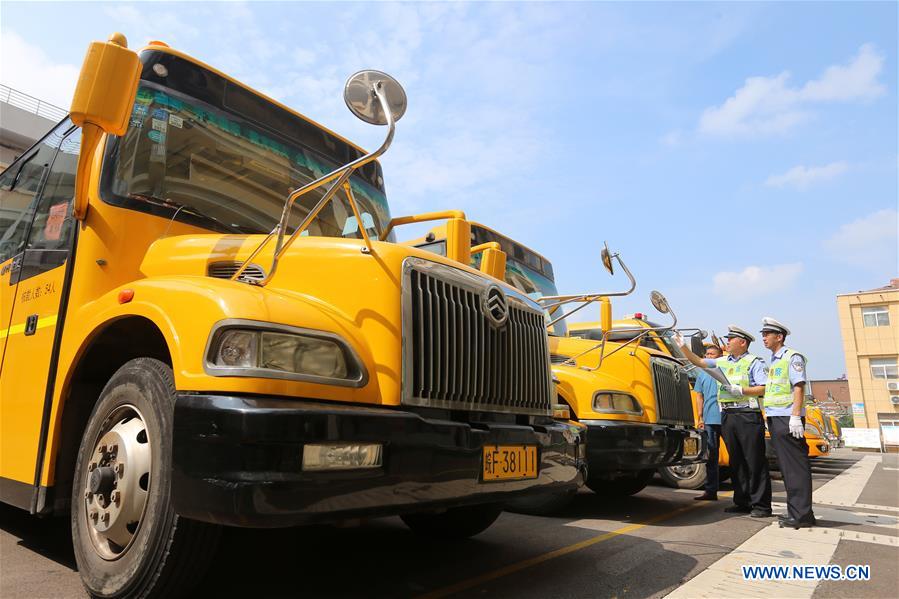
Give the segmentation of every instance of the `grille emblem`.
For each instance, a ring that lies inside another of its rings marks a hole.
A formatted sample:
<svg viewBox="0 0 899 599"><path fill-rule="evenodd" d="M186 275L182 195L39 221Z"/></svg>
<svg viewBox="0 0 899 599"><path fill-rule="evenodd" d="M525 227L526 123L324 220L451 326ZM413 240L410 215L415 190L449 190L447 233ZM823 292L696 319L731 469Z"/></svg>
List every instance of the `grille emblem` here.
<svg viewBox="0 0 899 599"><path fill-rule="evenodd" d="M488 321L495 327L501 327L506 324L509 316L509 308L507 299L503 290L498 285L491 285L483 292L482 299L482 312L486 316Z"/></svg>

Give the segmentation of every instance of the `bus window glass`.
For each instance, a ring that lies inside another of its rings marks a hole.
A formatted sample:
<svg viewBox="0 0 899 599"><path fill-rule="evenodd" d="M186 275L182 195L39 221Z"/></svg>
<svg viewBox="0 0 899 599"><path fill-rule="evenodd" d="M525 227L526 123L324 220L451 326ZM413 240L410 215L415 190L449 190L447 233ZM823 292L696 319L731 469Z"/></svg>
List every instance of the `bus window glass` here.
<svg viewBox="0 0 899 599"><path fill-rule="evenodd" d="M255 122L173 90L143 81L138 91L128 131L108 145L104 171L104 199L108 202L182 221L219 232L244 233L268 233L279 221L287 194L341 165L302 144L282 137ZM311 223L305 234L319 236L361 238L360 230L344 193L341 189ZM391 220L384 192L355 174L349 181L367 232L375 236ZM321 198L327 185L300 197L294 205L288 225L288 232L294 230Z"/></svg>
<svg viewBox="0 0 899 599"><path fill-rule="evenodd" d="M15 162L3 173L0 188L0 263L24 251L25 241L35 207L36 197L50 171L50 167L57 151L72 123L66 118L43 139L20 161Z"/></svg>

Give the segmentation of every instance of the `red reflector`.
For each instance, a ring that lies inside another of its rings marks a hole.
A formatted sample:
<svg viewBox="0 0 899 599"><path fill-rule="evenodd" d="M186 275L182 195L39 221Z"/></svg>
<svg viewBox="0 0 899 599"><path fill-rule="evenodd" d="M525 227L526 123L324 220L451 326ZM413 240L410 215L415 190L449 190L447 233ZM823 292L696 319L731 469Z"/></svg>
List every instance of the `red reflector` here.
<svg viewBox="0 0 899 599"><path fill-rule="evenodd" d="M635 319L642 320L643 318L643 314L641 313L635 313L634 316Z"/></svg>
<svg viewBox="0 0 899 599"><path fill-rule="evenodd" d="M124 289L119 292L118 296L118 300L120 304L128 303L133 299L134 295L134 291L130 289Z"/></svg>

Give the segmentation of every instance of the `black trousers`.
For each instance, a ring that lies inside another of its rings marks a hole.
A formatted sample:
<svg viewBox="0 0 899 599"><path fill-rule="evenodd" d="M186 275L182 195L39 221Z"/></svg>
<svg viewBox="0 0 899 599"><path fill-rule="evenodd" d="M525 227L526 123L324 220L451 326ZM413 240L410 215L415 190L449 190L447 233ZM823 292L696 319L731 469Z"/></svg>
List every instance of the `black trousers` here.
<svg viewBox="0 0 899 599"><path fill-rule="evenodd" d="M709 495L716 495L719 487L719 450L721 431L721 425L711 424L704 424L704 432L708 446L708 457L706 465L707 467L706 471L707 475L705 486L705 492Z"/></svg>
<svg viewBox="0 0 899 599"><path fill-rule="evenodd" d="M812 518L812 481L807 442L805 438L796 438L791 435L789 429L789 416L772 416L767 419L773 447L777 457L787 494L788 515L797 520L806 520ZM802 417L803 427L806 419Z"/></svg>
<svg viewBox="0 0 899 599"><path fill-rule="evenodd" d="M771 511L771 499L772 495L771 482L767 459L765 455L765 428L760 410L739 410L722 410L722 435L728 451L734 492L733 499L735 505Z"/></svg>

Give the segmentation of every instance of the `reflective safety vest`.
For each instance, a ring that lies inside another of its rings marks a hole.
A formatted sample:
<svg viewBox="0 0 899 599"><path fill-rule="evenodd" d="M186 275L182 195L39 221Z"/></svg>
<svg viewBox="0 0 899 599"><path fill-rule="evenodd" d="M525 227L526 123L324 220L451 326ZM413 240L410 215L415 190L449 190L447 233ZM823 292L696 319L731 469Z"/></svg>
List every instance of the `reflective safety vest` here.
<svg viewBox="0 0 899 599"><path fill-rule="evenodd" d="M793 357L799 355L805 360L804 356L790 349L787 349L779 359L773 361L769 368L764 399L764 406L767 408L782 408L791 406L793 402L793 396L792 385L789 378L789 370L791 366L791 361Z"/></svg>
<svg viewBox="0 0 899 599"><path fill-rule="evenodd" d="M733 361L729 360L727 356L716 359L716 364L725 375L732 385L739 385L743 387L750 387L750 368L754 361L761 359L753 355L746 353L737 360ZM722 403L745 402L746 398L734 395L724 390L722 384L718 381L718 401Z"/></svg>

